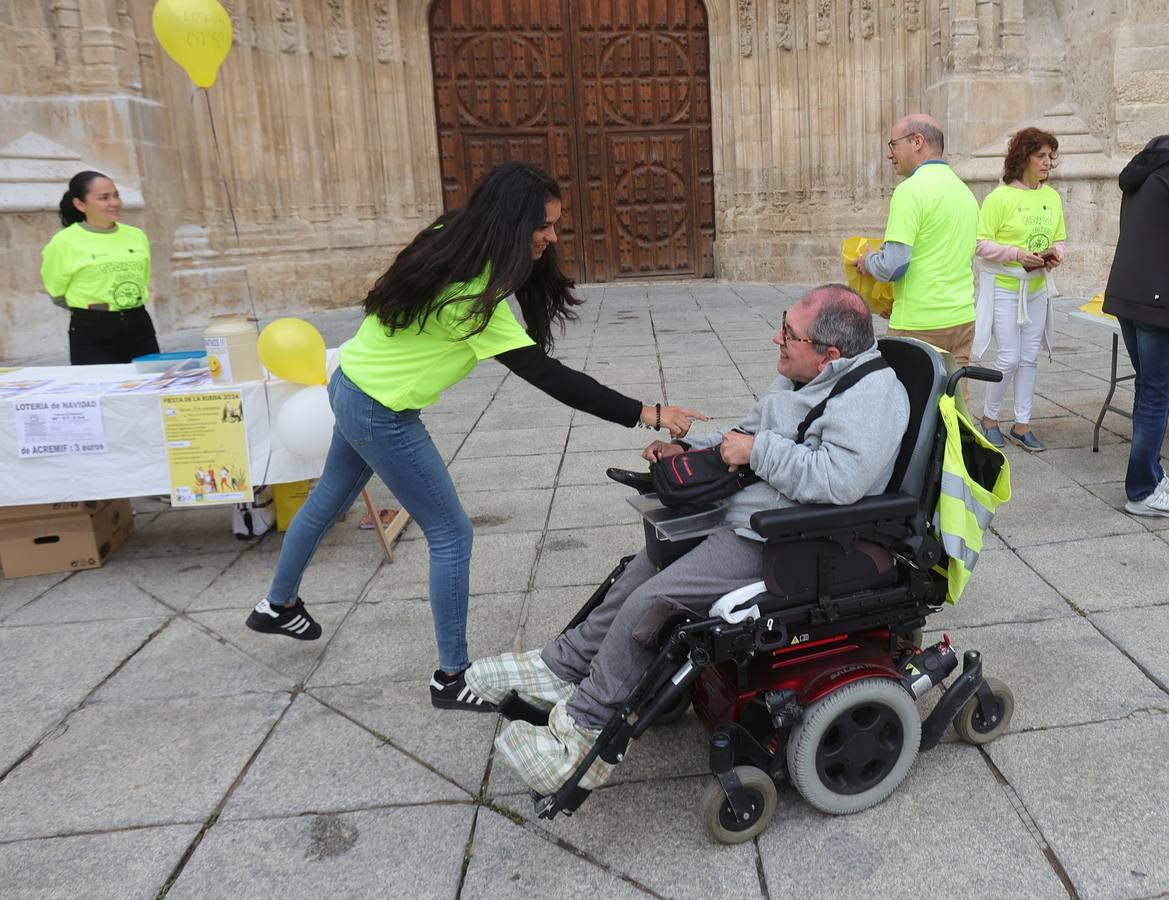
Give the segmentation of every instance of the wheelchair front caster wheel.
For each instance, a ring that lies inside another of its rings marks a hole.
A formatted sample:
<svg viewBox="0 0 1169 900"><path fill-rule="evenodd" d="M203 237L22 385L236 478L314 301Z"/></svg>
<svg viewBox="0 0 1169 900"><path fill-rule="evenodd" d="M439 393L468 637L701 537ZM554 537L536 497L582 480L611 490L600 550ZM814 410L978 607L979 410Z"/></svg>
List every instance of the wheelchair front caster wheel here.
<svg viewBox="0 0 1169 900"><path fill-rule="evenodd" d="M955 731L961 739L971 744L980 745L988 743L998 738L1008 727L1013 714L1014 701L1012 692L1004 683L994 677L986 677L985 681L992 694L992 712L989 720L984 716L977 695L973 696L962 708L954 721Z"/></svg>
<svg viewBox="0 0 1169 900"><path fill-rule="evenodd" d="M724 844L736 844L751 840L766 828L774 814L777 801L777 789L771 777L761 769L751 766L736 766L734 772L742 786L742 794L746 811L743 817L736 816L719 781L715 780L708 785L701 800L702 819L708 832L714 840Z"/></svg>

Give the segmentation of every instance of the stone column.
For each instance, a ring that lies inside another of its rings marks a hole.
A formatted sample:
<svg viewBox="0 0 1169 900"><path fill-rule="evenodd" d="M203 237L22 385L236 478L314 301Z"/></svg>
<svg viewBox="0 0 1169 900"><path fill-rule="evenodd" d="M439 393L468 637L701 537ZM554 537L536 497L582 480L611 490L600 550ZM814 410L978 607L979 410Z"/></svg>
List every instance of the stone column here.
<svg viewBox="0 0 1169 900"><path fill-rule="evenodd" d="M979 23L975 0L951 0L951 12L948 57L950 61L949 69L960 71L968 69L977 58L979 46Z"/></svg>
<svg viewBox="0 0 1169 900"><path fill-rule="evenodd" d="M1169 23L1130 24L1117 31L1117 47L1113 67L1116 95L1117 144L1121 154L1130 155L1143 147L1154 135L1169 133Z"/></svg>
<svg viewBox="0 0 1169 900"><path fill-rule="evenodd" d="M1006 71L1017 72L1024 70L1027 64L1027 49L1025 35L1024 8L1023 0L1002 0L1001 42L1003 64Z"/></svg>

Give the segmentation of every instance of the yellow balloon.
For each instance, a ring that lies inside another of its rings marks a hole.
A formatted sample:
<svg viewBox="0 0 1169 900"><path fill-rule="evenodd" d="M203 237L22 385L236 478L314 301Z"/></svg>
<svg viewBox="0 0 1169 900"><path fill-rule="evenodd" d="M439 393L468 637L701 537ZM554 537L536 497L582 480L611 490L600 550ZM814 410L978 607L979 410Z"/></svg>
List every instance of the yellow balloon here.
<svg viewBox="0 0 1169 900"><path fill-rule="evenodd" d="M259 336L257 348L260 361L274 375L284 380L309 385L326 384L326 351L324 339L316 328L304 320L291 317L276 319L265 327Z"/></svg>
<svg viewBox="0 0 1169 900"><path fill-rule="evenodd" d="M153 29L165 52L183 68L198 87L208 88L214 83L220 66L230 51L232 40L231 20L223 6L216 0L159 0L154 7L152 18Z"/></svg>
<svg viewBox="0 0 1169 900"><path fill-rule="evenodd" d="M846 283L864 299L873 313L880 315L887 315L891 312L893 300L892 285L887 282L878 281L872 275L862 275L852 263L863 254L879 250L882 243L881 238L849 237L842 242L842 259Z"/></svg>

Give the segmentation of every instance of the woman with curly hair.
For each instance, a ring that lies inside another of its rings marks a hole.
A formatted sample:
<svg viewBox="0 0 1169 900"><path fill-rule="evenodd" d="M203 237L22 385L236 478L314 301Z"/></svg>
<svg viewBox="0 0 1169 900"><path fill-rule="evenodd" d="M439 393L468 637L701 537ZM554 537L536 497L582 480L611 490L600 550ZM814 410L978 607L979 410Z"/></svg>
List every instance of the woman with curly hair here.
<svg viewBox="0 0 1169 900"><path fill-rule="evenodd" d="M987 386L982 426L988 441L1002 448L1005 442L999 423L1000 409L1009 385L1014 381L1014 424L1006 437L1030 452L1044 451L1045 445L1030 428L1031 407L1035 389L1037 360L1041 344L1046 342L1050 354L1052 346L1050 300L1055 290L1049 273L1064 260L1066 232L1061 196L1047 182L1056 161L1058 141L1053 134L1028 126L1011 137L1004 162L1002 183L985 198L980 213L976 253L981 263L973 357L978 358L987 350L992 332L998 345L995 366L1003 375L1002 381Z"/></svg>
<svg viewBox="0 0 1169 900"><path fill-rule="evenodd" d="M495 168L476 188L464 209L447 214L417 235L373 286L364 301L365 319L354 337L340 348L340 365L328 387L336 422L324 472L287 531L270 589L246 620L249 629L307 640L317 639L322 632L297 595L303 573L325 534L376 472L422 529L430 551L429 592L438 649L438 667L430 681L431 703L438 708L490 711L494 709L466 687L462 673L469 664L466 635L472 531L449 474L419 415L446 389L467 376L479 361L494 357L522 379L569 406L621 425L668 429L674 438L686 434L693 419L707 417L688 409L631 399L550 358L554 327L576 318L572 282L560 272L555 246L562 203L558 183L534 166L513 161ZM513 294L527 327L520 326L505 298Z"/></svg>

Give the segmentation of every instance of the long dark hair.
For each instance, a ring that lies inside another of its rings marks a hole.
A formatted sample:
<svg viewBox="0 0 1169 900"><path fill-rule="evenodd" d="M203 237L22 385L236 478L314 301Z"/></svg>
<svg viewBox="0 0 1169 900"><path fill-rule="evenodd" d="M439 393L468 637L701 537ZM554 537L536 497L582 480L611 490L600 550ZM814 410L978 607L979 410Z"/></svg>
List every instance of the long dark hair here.
<svg viewBox="0 0 1169 900"><path fill-rule="evenodd" d="M1057 164L1056 155L1059 145L1057 138L1052 134L1034 127L1027 127L1014 134L1010 139L1004 160L1002 181L1006 185L1020 179L1028 164L1029 157L1040 150L1044 146L1050 146L1052 157L1051 170L1055 169Z"/></svg>
<svg viewBox="0 0 1169 900"><path fill-rule="evenodd" d="M85 221L85 215L72 204L74 199L84 202L92 182L99 178L109 178L102 173L90 170L86 170L75 174L69 182L67 190L60 201L58 213L63 227Z"/></svg>
<svg viewBox="0 0 1169 900"><path fill-rule="evenodd" d="M469 335L484 330L495 306L509 293L516 294L529 336L547 351L555 343L551 327L578 318L572 307L582 302L571 293L573 282L561 272L555 244L549 243L538 261L532 259L533 234L546 223L546 201L561 198L558 183L536 166L519 162L507 162L492 170L478 185L464 208L444 215L414 238L373 286L362 303L366 314L375 315L391 333L411 326L422 330L429 316L451 302L472 301L464 320L470 324ZM441 297L447 287L473 281L486 271L489 277L481 292L458 292L453 296Z"/></svg>

